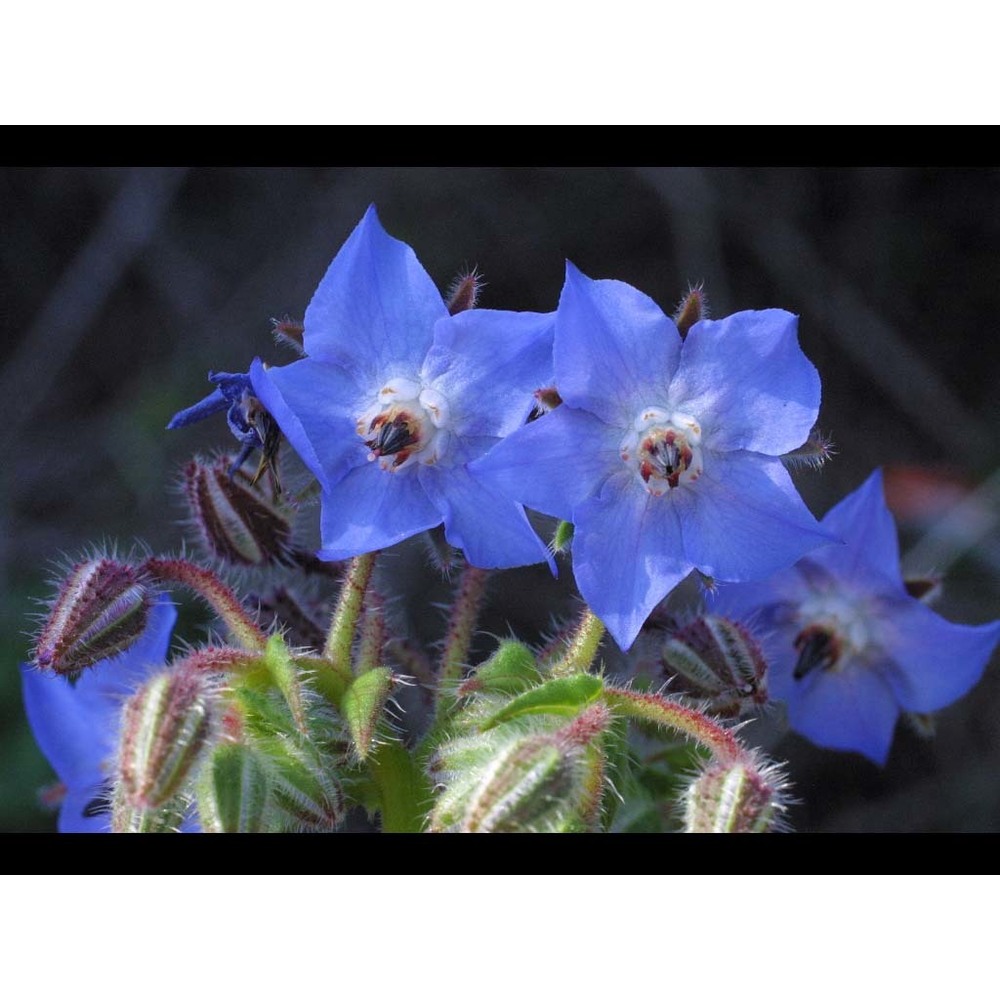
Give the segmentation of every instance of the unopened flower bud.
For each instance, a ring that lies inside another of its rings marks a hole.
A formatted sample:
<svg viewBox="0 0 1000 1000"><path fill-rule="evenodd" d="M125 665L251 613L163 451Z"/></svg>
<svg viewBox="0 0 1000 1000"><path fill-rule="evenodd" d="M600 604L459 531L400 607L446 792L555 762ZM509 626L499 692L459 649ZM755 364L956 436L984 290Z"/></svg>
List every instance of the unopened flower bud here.
<svg viewBox="0 0 1000 1000"><path fill-rule="evenodd" d="M757 766L752 760L711 764L689 787L685 794L685 833L750 833L769 832L783 828L783 814L788 805L785 795L786 783L780 771L771 765Z"/></svg>
<svg viewBox="0 0 1000 1000"><path fill-rule="evenodd" d="M220 458L210 465L198 460L190 461L184 471L184 488L192 520L199 530L205 545L212 554L228 563L245 566L265 566L286 561L291 541L291 513L278 504L268 500L245 473L237 470L230 476L230 464L226 458Z"/></svg>
<svg viewBox="0 0 1000 1000"><path fill-rule="evenodd" d="M610 713L600 702L583 711L574 721L557 730L532 732L513 725L448 743L431 762L431 773L444 778L447 784L431 816L432 832L556 832L588 829L596 820L603 782L604 756L600 740L610 721Z"/></svg>
<svg viewBox="0 0 1000 1000"><path fill-rule="evenodd" d="M265 765L259 754L244 743L227 740L212 748L201 770L197 784L197 798L200 823L206 833L255 833L264 831L269 782Z"/></svg>
<svg viewBox="0 0 1000 1000"><path fill-rule="evenodd" d="M674 314L674 321L681 336L684 337L695 323L708 316L707 303L703 286L699 285L690 288Z"/></svg>
<svg viewBox="0 0 1000 1000"><path fill-rule="evenodd" d="M66 675L76 675L82 670L128 649L145 631L156 596L150 589L144 575L134 567L110 558L93 558L75 565L63 583L39 635L34 660L36 667Z"/></svg>
<svg viewBox="0 0 1000 1000"><path fill-rule="evenodd" d="M711 713L725 717L734 717L768 702L766 679L767 665L758 643L742 625L717 615L705 614L673 633L660 648L660 660L665 670L676 677L679 692L708 700L708 708Z"/></svg>
<svg viewBox="0 0 1000 1000"><path fill-rule="evenodd" d="M207 675L196 669L181 667L156 674L126 701L122 714L121 733L117 765L118 793L133 810L161 808L180 791L210 737L212 718L212 695Z"/></svg>

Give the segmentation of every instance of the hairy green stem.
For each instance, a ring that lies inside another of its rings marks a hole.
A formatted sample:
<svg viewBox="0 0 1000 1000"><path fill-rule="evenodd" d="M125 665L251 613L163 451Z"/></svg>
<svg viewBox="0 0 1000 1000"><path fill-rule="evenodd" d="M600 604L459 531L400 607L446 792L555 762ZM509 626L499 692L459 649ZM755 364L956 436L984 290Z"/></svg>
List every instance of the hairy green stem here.
<svg viewBox="0 0 1000 1000"><path fill-rule="evenodd" d="M338 667L350 669L352 644L378 553L377 551L354 557L350 562L333 616L323 652L323 657Z"/></svg>
<svg viewBox="0 0 1000 1000"><path fill-rule="evenodd" d="M555 677L569 676L574 674L588 672L592 666L599 646L605 634L605 626L590 609L586 608L576 628L569 639L568 645L563 655L554 661L549 669L550 676Z"/></svg>

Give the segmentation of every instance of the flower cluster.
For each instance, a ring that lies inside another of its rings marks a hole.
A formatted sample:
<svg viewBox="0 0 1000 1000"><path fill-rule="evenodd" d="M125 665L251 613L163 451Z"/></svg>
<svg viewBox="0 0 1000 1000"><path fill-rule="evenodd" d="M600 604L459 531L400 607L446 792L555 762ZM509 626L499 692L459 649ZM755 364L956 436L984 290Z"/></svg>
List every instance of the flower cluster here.
<svg viewBox="0 0 1000 1000"><path fill-rule="evenodd" d="M570 263L554 313L479 309L477 272L464 276L445 299L408 245L387 234L371 207L332 261L299 323L278 324L299 357L280 367L254 359L246 372L210 374L213 392L169 421L173 429L224 411L239 453L191 460L184 469L184 498L211 566L187 558L150 556L133 565L97 554L69 571L22 677L29 720L61 783L61 831L143 831L189 829L244 832L336 829L352 806L362 806L383 830L509 831L683 828L692 831L756 831L782 828L787 804L785 775L723 722L783 700L791 727L819 744L885 762L900 713L931 713L961 697L980 677L1000 637L1000 624L953 626L912 596L900 576L896 535L876 476L817 522L785 469L791 456L829 451L816 432L821 380L798 344L796 316L776 308L709 319L696 289L672 320L647 295L621 281L589 279ZM557 573L555 552L567 552L584 610L541 650L509 638L476 663L472 643L491 571L544 563ZM386 612L392 591L375 567L378 552L427 531L462 555L437 667ZM176 612L162 591L178 585L205 600L228 638L165 664ZM283 441L312 475L320 500L318 552L300 549L295 521L311 509L278 482ZM710 609L687 623L672 623L663 602L694 572L713 592ZM625 748L629 721L695 743L645 760ZM612 684L598 664L605 632L628 654L635 676ZM404 740L395 696L414 681L425 689ZM644 684L641 652L655 642L654 670L672 677L669 695ZM262 454L254 476L240 470L253 450ZM650 797L652 788L673 788L673 804ZM225 579L227 571L250 588L242 597Z"/></svg>

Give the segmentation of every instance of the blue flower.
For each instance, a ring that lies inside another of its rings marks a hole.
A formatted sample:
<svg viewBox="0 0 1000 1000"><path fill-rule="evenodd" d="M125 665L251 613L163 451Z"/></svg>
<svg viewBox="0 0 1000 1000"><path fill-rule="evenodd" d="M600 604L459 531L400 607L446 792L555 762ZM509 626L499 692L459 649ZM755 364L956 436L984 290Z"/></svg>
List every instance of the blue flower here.
<svg viewBox="0 0 1000 1000"><path fill-rule="evenodd" d="M574 523L573 567L580 592L623 649L629 648L650 611L694 568L718 580L742 581L760 578L790 564L816 546L837 540L820 528L797 493L779 457L802 444L816 420L820 398L819 375L797 346L796 317L781 310L739 313L721 320L696 322L683 341L674 324L649 297L618 281L591 281L569 263L556 317L554 351L555 386L565 404L509 436L471 469L497 489L535 509Z"/></svg>
<svg viewBox="0 0 1000 1000"><path fill-rule="evenodd" d="M163 595L152 609L146 631L129 649L113 658L101 661L81 673L75 684L70 684L65 677L22 665L22 686L26 713L37 743L54 769L65 790L58 821L59 832L82 833L110 833L110 764L117 746L120 713L125 700L165 662L176 613L174 605Z"/></svg>
<svg viewBox="0 0 1000 1000"><path fill-rule="evenodd" d="M204 419L225 409L229 429L242 447L229 471L231 476L243 465L253 450L262 449L266 457L274 453L277 445L277 439L270 416L253 394L250 375L242 373L210 372L208 378L217 388L197 403L175 414L167 425L167 429L176 429Z"/></svg>
<svg viewBox="0 0 1000 1000"><path fill-rule="evenodd" d="M532 393L551 378L552 315L471 310L450 316L441 296L409 246L387 235L371 207L330 265L305 314L304 346L307 357L281 368L267 368L255 360L250 373L255 392L322 487L320 558L339 560L389 546L416 533L443 524L448 542L464 550L470 563L485 568L524 565L551 558L518 503L490 492L467 466L525 420L533 405Z"/></svg>
<svg viewBox="0 0 1000 1000"><path fill-rule="evenodd" d="M752 622L767 639L771 695L787 704L790 727L822 747L860 752L880 765L886 761L900 712L929 713L953 703L978 682L1000 637L1000 621L977 626L951 624L908 593L901 575L895 523L884 501L881 472L877 471L856 491L833 508L821 523L847 539L847 545L822 548L764 583L720 587L715 611Z"/></svg>

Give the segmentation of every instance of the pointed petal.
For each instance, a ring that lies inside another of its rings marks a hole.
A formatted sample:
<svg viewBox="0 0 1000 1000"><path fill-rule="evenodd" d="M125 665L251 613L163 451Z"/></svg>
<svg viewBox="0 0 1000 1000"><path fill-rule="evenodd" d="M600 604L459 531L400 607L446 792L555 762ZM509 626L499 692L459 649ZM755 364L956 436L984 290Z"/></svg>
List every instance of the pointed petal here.
<svg viewBox="0 0 1000 1000"><path fill-rule="evenodd" d="M671 399L677 409L695 416L703 425L706 447L718 451L747 450L778 456L802 445L817 419L820 401L819 373L798 347L797 316L779 309L738 312L719 321L703 320L693 325L685 340L677 373L671 387Z"/></svg>
<svg viewBox="0 0 1000 1000"><path fill-rule="evenodd" d="M552 385L554 381L552 350L555 314L523 313L483 310L470 310L440 321L435 328L435 342L425 361L422 376L425 383L431 382L449 401L452 429L459 435L504 437L523 425L533 406L535 390Z"/></svg>
<svg viewBox="0 0 1000 1000"><path fill-rule="evenodd" d="M980 679L1000 639L1000 621L974 626L955 624L944 619L918 600L902 596L888 604L884 612L871 623L878 631L878 641L895 668L886 674L900 705L907 711L930 712L946 707L967 693Z"/></svg>
<svg viewBox="0 0 1000 1000"><path fill-rule="evenodd" d="M408 245L386 234L372 205L338 253L320 283L306 311L304 322L304 348L311 358L343 365L364 382L417 371L431 344L435 322L448 314L440 293Z"/></svg>
<svg viewBox="0 0 1000 1000"><path fill-rule="evenodd" d="M686 557L700 571L721 580L744 581L759 579L788 566L816 547L840 540L820 526L801 500L780 460L750 453L706 453L703 473L695 483L684 485L664 496L676 505L682 527Z"/></svg>
<svg viewBox="0 0 1000 1000"><path fill-rule="evenodd" d="M547 548L532 528L521 505L488 489L463 466L449 468L424 467L419 470L421 482L443 518L446 537L450 544L463 549L470 564L482 568L505 568L532 564L545 561L555 573L554 561Z"/></svg>
<svg viewBox="0 0 1000 1000"><path fill-rule="evenodd" d="M557 387L565 403L590 411L606 422L622 428L631 425L642 406L666 405L668 385L677 367L681 351L681 339L674 324L648 296L623 282L608 280L592 281L567 261L565 282L557 311L554 355Z"/></svg>
<svg viewBox="0 0 1000 1000"><path fill-rule="evenodd" d="M165 429L176 429L201 420L228 407L229 402L220 389L216 388L200 401L174 415L167 425Z"/></svg>
<svg viewBox="0 0 1000 1000"><path fill-rule="evenodd" d="M413 466L397 472L384 471L376 462L367 463L354 469L322 494L321 509L321 528L322 548L318 554L321 559L336 561L385 548L442 522L442 516L427 495Z"/></svg>
<svg viewBox="0 0 1000 1000"><path fill-rule="evenodd" d="M566 520L572 520L574 507L598 492L603 480L623 467L618 451L622 431L610 427L588 412L561 405L553 411L522 427L495 445L486 455L471 466L471 471L488 487L541 512Z"/></svg>
<svg viewBox="0 0 1000 1000"><path fill-rule="evenodd" d="M352 377L341 368L307 358L285 366L265 369L258 358L254 360L250 372L255 393L276 421L288 441L323 487L328 489L342 478L349 470L367 462L368 450L356 429L357 416L370 406L376 392L373 388L370 400L366 398Z"/></svg>
<svg viewBox="0 0 1000 1000"><path fill-rule="evenodd" d="M577 507L574 516L576 527L572 548L574 573L581 594L623 650L628 650L651 611L692 569L683 552L680 528L673 507L650 495L637 484L631 472L625 471L610 478L599 495L586 500Z"/></svg>
<svg viewBox="0 0 1000 1000"><path fill-rule="evenodd" d="M890 582L901 595L905 591L900 570L898 538L895 522L885 502L881 470L876 470L860 487L833 507L821 521L823 528L833 532L846 540L847 545L826 547L814 557L817 562L845 580L854 580L867 577L874 571L883 590Z"/></svg>
<svg viewBox="0 0 1000 1000"><path fill-rule="evenodd" d="M852 662L839 671L817 671L793 683L797 686L787 700L789 724L792 728L818 745L838 750L852 750L861 753L879 765L885 765L899 712L899 708L891 687L878 669Z"/></svg>

